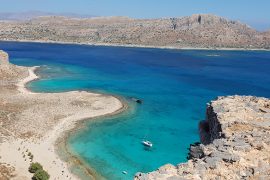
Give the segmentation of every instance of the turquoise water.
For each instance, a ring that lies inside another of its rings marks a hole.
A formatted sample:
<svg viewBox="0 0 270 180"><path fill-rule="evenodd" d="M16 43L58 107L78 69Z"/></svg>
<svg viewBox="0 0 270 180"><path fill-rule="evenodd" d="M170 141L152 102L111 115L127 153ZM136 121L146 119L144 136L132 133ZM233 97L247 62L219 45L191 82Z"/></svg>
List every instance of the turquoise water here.
<svg viewBox="0 0 270 180"><path fill-rule="evenodd" d="M167 163L175 164L186 161L189 144L199 140L198 131L198 122L204 118L206 103L218 96L239 94L244 95L252 95L270 97L270 52L256 51L211 51L144 49L140 48L102 47L29 43L0 43L0 48L10 52L12 62L22 65L43 65L39 73L43 78L28 85L32 90L40 92L56 92L74 90L88 90L122 96L129 104L130 108L123 114L113 117L87 123L85 129L78 132L69 138L68 145L73 152L86 163L95 169L99 174L108 179L131 179L137 171L146 172L154 170ZM143 138L150 140L154 143L153 149L145 149L140 143ZM143 104L139 105L131 101L132 96L143 100ZM123 170L128 171L127 175L121 174Z"/></svg>

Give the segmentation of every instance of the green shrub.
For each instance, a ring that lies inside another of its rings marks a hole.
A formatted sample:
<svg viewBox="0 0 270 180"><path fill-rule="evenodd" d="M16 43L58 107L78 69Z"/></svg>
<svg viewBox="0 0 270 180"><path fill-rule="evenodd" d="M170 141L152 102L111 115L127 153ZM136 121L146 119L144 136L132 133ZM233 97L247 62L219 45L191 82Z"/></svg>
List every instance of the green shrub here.
<svg viewBox="0 0 270 180"><path fill-rule="evenodd" d="M29 169L28 169L30 173L34 173L38 171L39 170L43 170L43 169L42 165L36 162L37 163L31 163Z"/></svg>
<svg viewBox="0 0 270 180"><path fill-rule="evenodd" d="M49 175L47 172L41 169L37 171L36 171L33 177L31 178L34 180L48 180L50 176Z"/></svg>

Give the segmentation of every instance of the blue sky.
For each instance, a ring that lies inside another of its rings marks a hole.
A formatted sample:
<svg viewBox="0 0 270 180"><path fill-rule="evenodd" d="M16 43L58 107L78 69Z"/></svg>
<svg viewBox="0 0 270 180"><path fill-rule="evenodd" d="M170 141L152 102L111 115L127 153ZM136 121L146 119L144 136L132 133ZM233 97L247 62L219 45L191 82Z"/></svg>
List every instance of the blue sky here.
<svg viewBox="0 0 270 180"><path fill-rule="evenodd" d="M127 16L135 18L146 18L169 17L174 17L187 16L192 14L205 13L217 14L217 15L226 17L231 19L243 21L258 29L270 29L270 0L0 0L0 12L17 12L37 10L37 11L54 12L65 12L83 14L87 14L99 16Z"/></svg>

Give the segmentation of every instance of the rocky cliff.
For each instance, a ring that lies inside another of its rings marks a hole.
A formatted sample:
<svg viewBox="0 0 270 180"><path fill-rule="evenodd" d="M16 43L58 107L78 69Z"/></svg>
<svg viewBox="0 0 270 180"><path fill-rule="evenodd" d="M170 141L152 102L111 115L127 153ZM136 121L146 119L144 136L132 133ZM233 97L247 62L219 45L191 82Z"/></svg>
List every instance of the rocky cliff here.
<svg viewBox="0 0 270 180"><path fill-rule="evenodd" d="M9 82L13 82L14 84L15 78L17 82L18 76L23 74L24 76L20 77L23 78L27 76L27 68L25 67L18 66L14 65L9 62L9 55L5 52L1 50L0 51L0 90L1 92L3 88L6 89L5 85L6 86L10 86L12 83Z"/></svg>
<svg viewBox="0 0 270 180"><path fill-rule="evenodd" d="M152 179L158 180L159 179L206 179L204 180L213 179L270 179L270 99L253 97L251 96L229 96L227 97L220 97L216 100L211 102L207 107L206 120L199 124L202 145L201 143L196 143L190 146L189 159L187 163L183 163L175 166L169 164L164 166L153 172L145 174L143 173L137 173L135 177L136 180Z"/></svg>
<svg viewBox="0 0 270 180"><path fill-rule="evenodd" d="M79 43L102 44L155 46L181 48L185 47L200 48L261 48L270 49L270 38L268 33L261 33L244 24L237 21L233 21L213 15L198 14L190 16L179 18L145 19L132 19L125 17L109 17L89 18L83 19L52 16L50 17L42 17L23 22L0 22L0 40L11 40L15 41L19 40L30 41L47 41L60 42Z"/></svg>

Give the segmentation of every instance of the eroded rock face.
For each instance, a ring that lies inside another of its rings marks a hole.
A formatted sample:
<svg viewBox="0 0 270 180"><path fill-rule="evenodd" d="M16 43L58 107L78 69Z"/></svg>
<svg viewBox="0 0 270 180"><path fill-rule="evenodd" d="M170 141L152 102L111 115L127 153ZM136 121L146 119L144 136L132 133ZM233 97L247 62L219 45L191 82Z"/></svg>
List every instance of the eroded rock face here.
<svg viewBox="0 0 270 180"><path fill-rule="evenodd" d="M191 146L189 156L190 160L186 163L180 164L176 166L170 165L165 166L156 171L147 174L137 173L135 177L136 180L149 179L218 179L270 179L270 173L270 100L266 98L261 98L249 96L230 96L226 97L220 97L216 100L211 102L207 107L206 120L199 126L206 129L200 129L201 138L203 144L195 144Z"/></svg>

